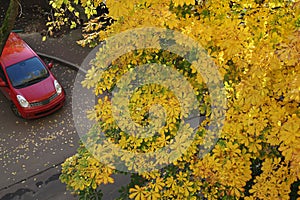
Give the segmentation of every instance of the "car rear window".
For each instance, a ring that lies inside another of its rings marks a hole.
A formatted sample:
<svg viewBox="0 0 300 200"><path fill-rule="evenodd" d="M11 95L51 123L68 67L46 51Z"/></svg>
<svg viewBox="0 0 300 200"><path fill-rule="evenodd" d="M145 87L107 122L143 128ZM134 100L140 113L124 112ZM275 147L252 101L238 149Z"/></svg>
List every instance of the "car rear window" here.
<svg viewBox="0 0 300 200"><path fill-rule="evenodd" d="M44 65L40 60L39 58L35 57L34 57L18 63L8 67L6 69L7 74L13 87L17 88L17 89L26 87L33 84L37 83L46 78L50 75L48 71Z"/></svg>

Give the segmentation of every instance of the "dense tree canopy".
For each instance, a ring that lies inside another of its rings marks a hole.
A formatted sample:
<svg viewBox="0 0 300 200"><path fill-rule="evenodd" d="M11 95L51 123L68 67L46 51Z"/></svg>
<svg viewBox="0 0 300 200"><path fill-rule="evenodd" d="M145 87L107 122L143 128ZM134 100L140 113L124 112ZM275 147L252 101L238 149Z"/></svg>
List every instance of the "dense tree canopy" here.
<svg viewBox="0 0 300 200"><path fill-rule="evenodd" d="M141 171L132 175L132 181L124 191L123 195L132 199L240 199L288 199L299 195L300 165L300 56L300 16L299 1L287 0L205 0L201 1L187 0L129 0L123 1L105 0L110 13L103 16L96 16L96 9L102 1L94 0L69 1L53 0L49 2L56 11L57 21L49 22L50 29L68 23L75 28L80 13L75 10L75 3L85 8L85 13L90 20L85 24L83 38L78 44L93 46L121 32L138 28L156 27L174 30L191 38L204 48L216 65L222 79L226 93L226 115L219 139L213 149L203 157L199 156L204 139L210 132L207 128L214 113L211 98L212 92L206 83L208 79L196 70L193 63L188 62L186 58L191 55L178 55L165 50L161 38L153 38L153 43L161 44L161 48L137 49L120 56L111 62L108 68L101 61L103 55L99 53L87 75L83 85L94 90L96 95L109 93L116 87L123 87L116 83L127 73L142 65L149 63L156 63L179 72L189 81L199 102L198 112L206 118L201 123L192 142L180 156L170 164L160 169L149 172ZM99 135L97 128L103 130L108 141L127 151L141 153L154 152L178 139L179 126L183 118L175 93L158 85L151 84L137 88L129 100L130 115L135 122L143 126L149 124L149 105L161 104L167 113L165 126L153 137L143 138L121 130L113 115L113 105L110 94L101 100L89 114L90 119L98 121L97 127L88 133L86 141L94 141ZM67 159L63 165L61 180L67 184L69 188L80 194L83 199L95 195L99 185L114 182L110 175L121 172L117 167L100 162L94 153L104 148L103 143L91 142L95 152L87 151L85 142L75 155ZM130 158L122 157L123 164L129 169L138 168L152 163L139 163L135 166L131 165ZM112 25L103 27L103 19L115 19ZM174 37L170 44L185 44L181 39ZM65 18L64 14L69 12L75 15L74 21ZM138 44L130 38L133 50ZM183 132L187 135L191 128L187 127ZM118 154L108 153L106 157L113 157Z"/></svg>

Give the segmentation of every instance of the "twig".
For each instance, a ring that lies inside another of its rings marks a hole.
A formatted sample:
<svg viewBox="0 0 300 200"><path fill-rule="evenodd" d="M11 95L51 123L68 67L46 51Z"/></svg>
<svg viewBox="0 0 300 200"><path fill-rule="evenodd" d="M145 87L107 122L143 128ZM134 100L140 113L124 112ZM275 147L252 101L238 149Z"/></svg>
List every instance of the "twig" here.
<svg viewBox="0 0 300 200"><path fill-rule="evenodd" d="M18 3L20 8L20 12L19 16L20 18L23 12L22 11L22 6L19 0L18 2L17 0L17 4Z"/></svg>

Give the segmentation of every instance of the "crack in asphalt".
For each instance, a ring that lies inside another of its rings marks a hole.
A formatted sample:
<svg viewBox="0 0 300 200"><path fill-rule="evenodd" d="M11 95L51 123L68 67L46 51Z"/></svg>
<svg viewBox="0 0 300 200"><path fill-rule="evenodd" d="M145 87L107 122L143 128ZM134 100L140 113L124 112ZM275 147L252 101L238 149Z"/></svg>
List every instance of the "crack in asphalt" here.
<svg viewBox="0 0 300 200"><path fill-rule="evenodd" d="M51 169L55 168L63 163L65 161L61 162L45 169L35 174L28 176L28 177L14 183L4 187L0 189L0 192L4 190L8 189L14 186L30 179L34 177L42 174L50 170ZM47 184L52 181L57 180L57 179L52 178L58 175L56 174L55 174L49 178L45 181L45 184ZM2 200L2 198L0 199Z"/></svg>
<svg viewBox="0 0 300 200"><path fill-rule="evenodd" d="M19 189L15 192L13 193L9 193L2 197L0 200L10 200L17 196L19 196L20 197L29 192L33 192L31 193L35 194L35 191L30 189L25 188L21 188Z"/></svg>

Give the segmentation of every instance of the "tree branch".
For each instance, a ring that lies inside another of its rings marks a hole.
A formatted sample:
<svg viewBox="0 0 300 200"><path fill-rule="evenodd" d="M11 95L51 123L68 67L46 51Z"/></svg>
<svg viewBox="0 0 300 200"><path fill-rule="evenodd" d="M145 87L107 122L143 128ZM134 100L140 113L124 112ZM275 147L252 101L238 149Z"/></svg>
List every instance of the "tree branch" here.
<svg viewBox="0 0 300 200"><path fill-rule="evenodd" d="M2 25L0 28L0 55L1 55L7 39L8 38L10 33L14 27L15 22L18 14L19 3L18 0L10 0L10 3L8 8Z"/></svg>

